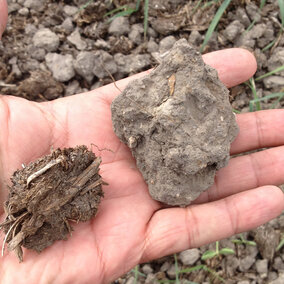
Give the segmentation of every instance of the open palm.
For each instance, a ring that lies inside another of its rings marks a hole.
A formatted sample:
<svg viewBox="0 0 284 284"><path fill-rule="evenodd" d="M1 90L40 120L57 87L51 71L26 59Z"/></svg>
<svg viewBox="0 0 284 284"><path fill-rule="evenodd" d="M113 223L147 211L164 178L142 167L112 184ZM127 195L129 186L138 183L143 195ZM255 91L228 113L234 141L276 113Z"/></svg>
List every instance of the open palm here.
<svg viewBox="0 0 284 284"><path fill-rule="evenodd" d="M218 172L214 186L206 192L192 205L185 208L163 208L161 204L151 199L144 181L128 148L118 140L112 129L110 103L131 78L116 82L117 87L112 84L91 92L40 104L13 97L0 96L0 123L1 127L0 144L0 198L2 202L7 196L6 185L12 172L26 163L50 152L51 147L70 147L82 144L90 146L94 144L101 149L106 148L112 151L92 148L94 152L102 157L102 162L100 174L109 185L104 187L105 195L95 219L85 223L73 224L74 232L68 241L59 241L39 254L24 249L24 262L19 264L15 255L6 252L4 258L0 259L0 278L2 283L30 283L108 283L139 263L189 248L199 246L257 226L278 215L284 207L283 193L275 186L262 186L269 184L279 184L284 182L284 177L281 165L284 161L283 148L284 140L283 111L279 110L240 115L238 121L241 131L232 147L232 155L261 147L280 146L258 153L232 159L227 167ZM255 62L250 53L240 49L231 49L205 55L204 60L218 70L220 77L227 86L235 85L249 78L255 72Z"/></svg>

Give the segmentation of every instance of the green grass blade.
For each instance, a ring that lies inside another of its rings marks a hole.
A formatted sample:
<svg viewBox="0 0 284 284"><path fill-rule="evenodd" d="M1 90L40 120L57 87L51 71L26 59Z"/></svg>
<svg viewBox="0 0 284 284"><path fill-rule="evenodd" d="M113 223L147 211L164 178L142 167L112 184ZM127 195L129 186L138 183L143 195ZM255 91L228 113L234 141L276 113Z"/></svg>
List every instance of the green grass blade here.
<svg viewBox="0 0 284 284"><path fill-rule="evenodd" d="M276 251L280 251L281 249L284 245L284 235L283 235L281 240L279 244L276 249Z"/></svg>
<svg viewBox="0 0 284 284"><path fill-rule="evenodd" d="M262 79L272 75L283 70L284 70L284 65L281 66L267 73L256 78L255 81L258 81Z"/></svg>
<svg viewBox="0 0 284 284"><path fill-rule="evenodd" d="M199 7L202 1L203 0L199 0L193 9L192 13L191 13L193 16Z"/></svg>
<svg viewBox="0 0 284 284"><path fill-rule="evenodd" d="M280 16L283 29L284 27L284 1L282 0L278 0L278 3L280 11Z"/></svg>
<svg viewBox="0 0 284 284"><path fill-rule="evenodd" d="M209 1L205 1L207 2L202 6L202 9L204 9L211 6L212 5L218 2L220 0L213 0Z"/></svg>
<svg viewBox="0 0 284 284"><path fill-rule="evenodd" d="M130 8L126 10L118 13L111 17L108 21L109 22L110 22L116 18L119 17L128 16L135 12L135 9L130 9Z"/></svg>
<svg viewBox="0 0 284 284"><path fill-rule="evenodd" d="M233 109L232 111L237 114L240 114L242 112L236 109Z"/></svg>
<svg viewBox="0 0 284 284"><path fill-rule="evenodd" d="M209 27L205 35L205 37L202 45L200 49L201 54L202 53L205 47L212 35L212 34L214 31L219 22L219 21L222 16L224 12L228 6L230 4L231 0L224 0L223 2L217 11L212 21L211 22Z"/></svg>
<svg viewBox="0 0 284 284"><path fill-rule="evenodd" d="M266 3L266 0L261 0L260 7L259 6L260 10L262 10ZM280 0L280 1L281 1L282 0Z"/></svg>
<svg viewBox="0 0 284 284"><path fill-rule="evenodd" d="M264 47L261 51L263 52L271 48L275 43L277 39L275 38L274 40Z"/></svg>
<svg viewBox="0 0 284 284"><path fill-rule="evenodd" d="M260 103L261 101L265 101L269 99L272 99L277 98L276 102L274 102L271 108L273 109L280 101L284 96L284 92L281 92L277 93L273 93L264 97L255 99L250 101L249 104L250 110L252 110L253 112L254 106L256 103ZM247 243L251 241L244 241L242 242L247 244ZM250 245L252 245L251 243Z"/></svg>
<svg viewBox="0 0 284 284"><path fill-rule="evenodd" d="M134 271L134 284L136 284L138 279L138 273L139 265L136 265Z"/></svg>
<svg viewBox="0 0 284 284"><path fill-rule="evenodd" d="M260 103L256 90L254 78L250 78L252 79L249 79L249 84L247 85L251 88L255 102L256 111L257 111L261 110L261 106ZM249 105L250 109L249 108L250 112L253 112L253 104L250 103Z"/></svg>
<svg viewBox="0 0 284 284"><path fill-rule="evenodd" d="M204 269L205 265L196 265L196 266L183 269L179 271L180 275L182 273L189 273L203 269Z"/></svg>
<svg viewBox="0 0 284 284"><path fill-rule="evenodd" d="M122 10L127 9L127 5L123 5L123 6L116 8L104 14L104 17L106 17L115 13Z"/></svg>
<svg viewBox="0 0 284 284"><path fill-rule="evenodd" d="M143 0L145 1L144 4L144 40L146 40L146 38L148 27L148 20L149 4L149 0Z"/></svg>
<svg viewBox="0 0 284 284"><path fill-rule="evenodd" d="M137 0L135 10L136 13L139 9L141 0Z"/></svg>
<svg viewBox="0 0 284 284"><path fill-rule="evenodd" d="M174 254L175 268L176 280L175 278L176 282L174 283L179 284L180 284L179 277L179 270L178 265L177 256L178 255Z"/></svg>
<svg viewBox="0 0 284 284"><path fill-rule="evenodd" d="M93 1L94 3L94 0L89 0L89 1L80 7L78 11L79 12L84 9L88 7Z"/></svg>

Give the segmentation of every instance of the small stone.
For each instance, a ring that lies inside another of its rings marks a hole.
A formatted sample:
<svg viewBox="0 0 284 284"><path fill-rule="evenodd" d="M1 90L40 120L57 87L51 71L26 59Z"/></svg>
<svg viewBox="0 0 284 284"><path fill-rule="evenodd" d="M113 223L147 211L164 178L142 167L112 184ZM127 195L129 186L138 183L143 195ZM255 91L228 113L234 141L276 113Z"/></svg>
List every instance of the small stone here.
<svg viewBox="0 0 284 284"><path fill-rule="evenodd" d="M155 38L159 35L158 34L153 28L149 27L148 26L147 32L147 36Z"/></svg>
<svg viewBox="0 0 284 284"><path fill-rule="evenodd" d="M65 18L65 19L60 26L61 30L62 28L63 30L66 34L70 34L74 29L73 23L71 18L69 17Z"/></svg>
<svg viewBox="0 0 284 284"><path fill-rule="evenodd" d="M159 46L159 52L162 54L170 50L173 46L176 41L175 37L173 36L168 36L164 38L160 41Z"/></svg>
<svg viewBox="0 0 284 284"><path fill-rule="evenodd" d="M33 45L29 45L27 50L31 57L37 60L41 61L45 59L46 52L45 49L36 47Z"/></svg>
<svg viewBox="0 0 284 284"><path fill-rule="evenodd" d="M30 9L32 9L38 12L40 12L44 10L45 8L46 0L40 0L42 1L34 0L27 0L24 2L24 6Z"/></svg>
<svg viewBox="0 0 284 284"><path fill-rule="evenodd" d="M278 276L278 274L274 271L269 271L268 274L268 281L271 281L276 280ZM268 282L270 283L272 282Z"/></svg>
<svg viewBox="0 0 284 284"><path fill-rule="evenodd" d="M166 262L164 262L160 268L160 271L164 272L168 270L170 268L170 264L167 260Z"/></svg>
<svg viewBox="0 0 284 284"><path fill-rule="evenodd" d="M278 278L268 283L271 284L283 284L284 282L284 273L281 273L278 277Z"/></svg>
<svg viewBox="0 0 284 284"><path fill-rule="evenodd" d="M231 22L226 28L224 32L224 36L229 40L233 42L236 37L245 30L244 29L243 23L242 25L239 20L234 20L236 21Z"/></svg>
<svg viewBox="0 0 284 284"><path fill-rule="evenodd" d="M270 89L282 87L284 86L284 77L280 76L270 76L268 77L263 79L263 82L266 88Z"/></svg>
<svg viewBox="0 0 284 284"><path fill-rule="evenodd" d="M168 275L170 279L175 279L177 271L176 270L175 264L172 264L168 270L167 271L167 275Z"/></svg>
<svg viewBox="0 0 284 284"><path fill-rule="evenodd" d="M144 69L147 67L149 67L151 63L151 59L149 54L134 54L124 55L120 53L118 53L114 55L114 59L117 65L118 71L119 72L123 74L135 73Z"/></svg>
<svg viewBox="0 0 284 284"><path fill-rule="evenodd" d="M35 25L31 24L27 24L25 27L25 34L29 36L33 36L37 31L37 27L36 29Z"/></svg>
<svg viewBox="0 0 284 284"><path fill-rule="evenodd" d="M138 45L142 42L142 35L144 31L143 27L139 24L135 24L131 26L131 29L128 35L129 39L134 43Z"/></svg>
<svg viewBox="0 0 284 284"><path fill-rule="evenodd" d="M75 15L79 10L76 6L65 5L63 8L63 12L68 16L71 17Z"/></svg>
<svg viewBox="0 0 284 284"><path fill-rule="evenodd" d="M110 49L110 44L106 41L102 39L99 39L95 41L94 45L97 49L101 49L108 50Z"/></svg>
<svg viewBox="0 0 284 284"><path fill-rule="evenodd" d="M189 249L184 251L179 254L179 257L183 265L192 265L198 260L200 256L200 252L199 249L195 248L193 249Z"/></svg>
<svg viewBox="0 0 284 284"><path fill-rule="evenodd" d="M24 7L20 9L19 9L18 13L23 16L27 16L29 13L29 9L25 7Z"/></svg>
<svg viewBox="0 0 284 284"><path fill-rule="evenodd" d="M269 58L268 63L268 67L269 71L271 71L283 65L284 65L284 47L279 47L275 49L271 57ZM284 76L284 70L281 71L276 73L275 74L279 75Z"/></svg>
<svg viewBox="0 0 284 284"><path fill-rule="evenodd" d="M249 18L246 12L242 7L238 7L236 11L236 14L235 19L240 21L245 27L246 29L250 24L251 23Z"/></svg>
<svg viewBox="0 0 284 284"><path fill-rule="evenodd" d="M48 53L45 57L46 64L51 71L52 71L53 77L57 80L61 82L65 82L69 80L74 77L75 73L73 65L73 59L72 55L68 54L66 55L62 55L55 53Z"/></svg>
<svg viewBox="0 0 284 284"><path fill-rule="evenodd" d="M124 283L127 284L135 284L135 282L136 282L134 277L132 276Z"/></svg>
<svg viewBox="0 0 284 284"><path fill-rule="evenodd" d="M36 32L32 39L33 43L36 47L43 48L49 52L54 51L56 51L59 45L59 37L53 32L49 29L47 28L43 28L45 29L41 29Z"/></svg>
<svg viewBox="0 0 284 284"><path fill-rule="evenodd" d="M145 284L155 284L156 282L155 283L156 279L155 274L151 273L149 274L148 274L145 280Z"/></svg>
<svg viewBox="0 0 284 284"><path fill-rule="evenodd" d="M239 267L240 271L244 272L248 271L255 261L255 257L253 257L249 255L244 258L240 260L240 264Z"/></svg>
<svg viewBox="0 0 284 284"><path fill-rule="evenodd" d="M189 38L188 37L188 42L194 46L198 46L200 45L202 41L202 37L200 33L199 32L194 30L194 31L191 32Z"/></svg>
<svg viewBox="0 0 284 284"><path fill-rule="evenodd" d="M147 42L147 50L149 53L156 52L158 51L159 47L157 43L153 40L151 38L151 40Z"/></svg>
<svg viewBox="0 0 284 284"><path fill-rule="evenodd" d="M279 256L275 258L273 264L273 268L278 271L283 271L284 273L284 263L281 258L281 256L280 258Z"/></svg>
<svg viewBox="0 0 284 284"><path fill-rule="evenodd" d="M76 80L74 80L69 83L68 84L65 89L65 96L69 96L74 95L80 93L81 93L81 88L79 82Z"/></svg>
<svg viewBox="0 0 284 284"><path fill-rule="evenodd" d="M87 43L83 40L82 39L78 28L68 36L67 39L71 44L75 45L78 50L82 50L86 49L87 45Z"/></svg>
<svg viewBox="0 0 284 284"><path fill-rule="evenodd" d="M266 24L261 23L263 24L258 24L253 27L249 32L249 33L253 39L257 39L262 37L266 30Z"/></svg>
<svg viewBox="0 0 284 284"><path fill-rule="evenodd" d="M93 70L95 63L95 59L96 57L94 53L90 52L82 51L77 56L75 61L74 62L74 66L76 73L77 73L84 78L87 82L91 83L94 77Z"/></svg>
<svg viewBox="0 0 284 284"><path fill-rule="evenodd" d="M260 21L261 18L261 15L260 15L258 6L253 2L248 2L246 6L246 11L249 16L252 22L253 20L256 24L257 23Z"/></svg>
<svg viewBox="0 0 284 284"><path fill-rule="evenodd" d="M255 46L255 41L256 40L252 39L251 34L252 33L248 32L243 34L237 39L236 44L236 46L239 47L251 48L252 50Z"/></svg>
<svg viewBox="0 0 284 284"><path fill-rule="evenodd" d="M19 11L17 10L21 9L21 6L17 3L9 3L8 8L8 13L9 15L14 12Z"/></svg>
<svg viewBox="0 0 284 284"><path fill-rule="evenodd" d="M109 27L108 30L109 33L118 36L128 34L130 30L128 18L126 17L117 17L111 22Z"/></svg>
<svg viewBox="0 0 284 284"><path fill-rule="evenodd" d="M94 60L94 66L92 71L94 75L101 79L102 78L109 77L111 73L112 74L115 74L117 71L117 66L115 61L112 55L111 55L105 51L101 50L94 52L95 59Z"/></svg>
<svg viewBox="0 0 284 284"><path fill-rule="evenodd" d="M143 265L142 269L143 273L145 273L147 275L152 273L153 272L153 268L148 264L144 264L146 265Z"/></svg>
<svg viewBox="0 0 284 284"><path fill-rule="evenodd" d="M241 280L243 281L238 281L237 284L250 284L250 281L246 280Z"/></svg>
<svg viewBox="0 0 284 284"><path fill-rule="evenodd" d="M268 272L268 261L267 259L263 259L261 260L257 260L255 266L256 264L256 271L260 274L267 274Z"/></svg>

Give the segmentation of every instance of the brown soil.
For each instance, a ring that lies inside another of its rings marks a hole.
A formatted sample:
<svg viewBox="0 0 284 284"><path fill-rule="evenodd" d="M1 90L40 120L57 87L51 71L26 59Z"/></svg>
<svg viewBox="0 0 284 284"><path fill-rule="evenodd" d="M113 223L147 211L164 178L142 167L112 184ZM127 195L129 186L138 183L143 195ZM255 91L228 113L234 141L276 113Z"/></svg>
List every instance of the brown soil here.
<svg viewBox="0 0 284 284"><path fill-rule="evenodd" d="M9 197L4 206L4 209L7 215L5 221L0 225L6 234L4 244L7 243L9 250L14 251L18 257L20 262L23 260L22 246L26 248L35 250L39 252L51 245L57 240L65 240L72 231L69 221L87 221L94 217L96 213L103 194L101 186L103 182L98 173L101 159L88 150L86 146L77 146L76 148L56 149L52 153L41 158L19 170L14 173L11 179L12 185L9 189Z"/></svg>

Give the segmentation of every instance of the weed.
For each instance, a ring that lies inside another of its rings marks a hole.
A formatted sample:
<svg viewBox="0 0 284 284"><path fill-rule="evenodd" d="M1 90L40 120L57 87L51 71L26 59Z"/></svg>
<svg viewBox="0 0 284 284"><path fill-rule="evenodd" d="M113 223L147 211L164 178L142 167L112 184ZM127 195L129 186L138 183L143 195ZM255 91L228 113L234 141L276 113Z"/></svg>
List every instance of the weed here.
<svg viewBox="0 0 284 284"><path fill-rule="evenodd" d="M216 242L216 247L215 251L211 250L204 252L201 258L203 260L205 260L213 258L217 256L222 255L234 254L236 252L233 249L229 248L221 248L223 249L219 250L219 241Z"/></svg>
<svg viewBox="0 0 284 284"><path fill-rule="evenodd" d="M247 240L246 241L241 233L240 236L239 234L240 239L236 239L232 240L232 243L237 244L237 245L242 244L246 245L255 246L257 245L256 242Z"/></svg>
<svg viewBox="0 0 284 284"><path fill-rule="evenodd" d="M282 26L283 29L284 27L284 1L282 0L278 0L278 3L280 11L280 15Z"/></svg>

